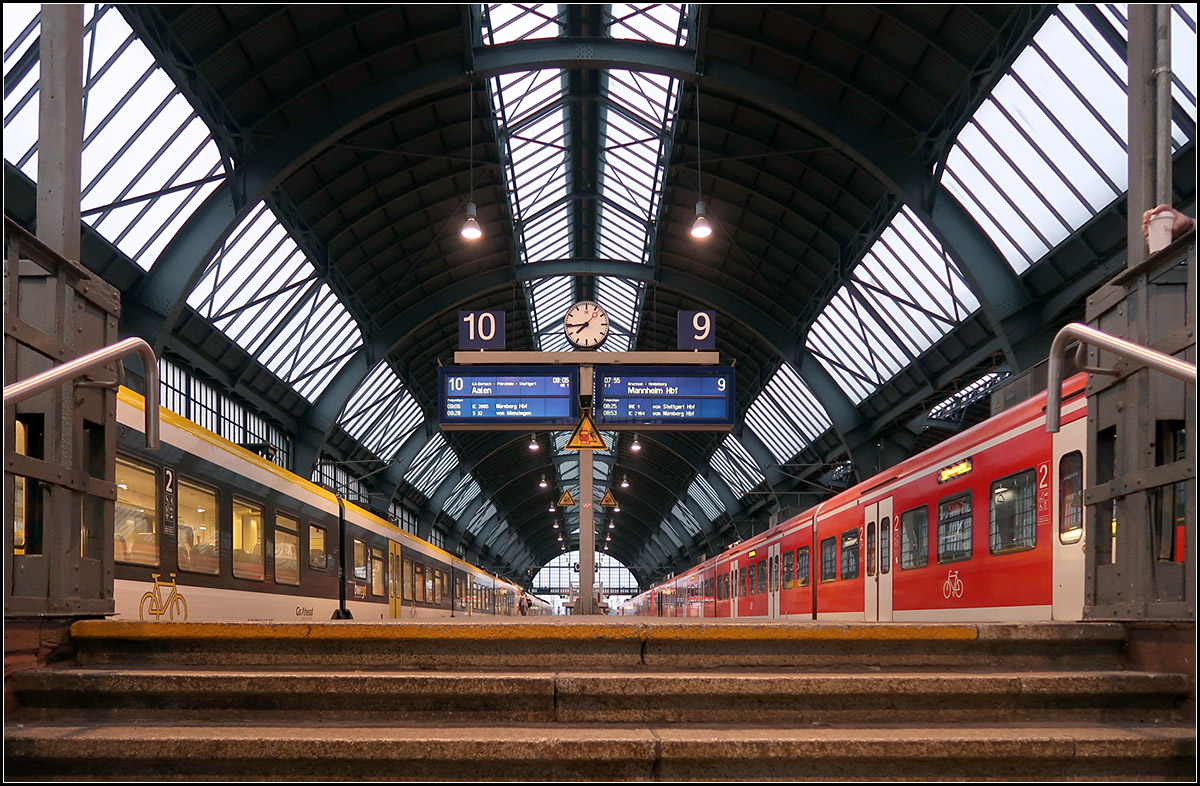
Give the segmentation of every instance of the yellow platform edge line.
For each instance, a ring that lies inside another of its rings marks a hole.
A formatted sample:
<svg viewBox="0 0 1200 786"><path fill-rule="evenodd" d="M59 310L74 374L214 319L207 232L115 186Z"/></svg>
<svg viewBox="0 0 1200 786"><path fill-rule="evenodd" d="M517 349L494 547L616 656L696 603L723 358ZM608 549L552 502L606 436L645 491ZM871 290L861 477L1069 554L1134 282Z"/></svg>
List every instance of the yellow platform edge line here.
<svg viewBox="0 0 1200 786"><path fill-rule="evenodd" d="M759 624L736 625L613 623L579 624L475 622L464 623L410 622L261 623L247 622L153 622L110 620L82 620L70 626L73 639L157 640L174 639L249 641L325 640L329 641L466 640L614 640L724 642L745 641L966 641L979 639L978 627L972 624L906 625L847 625L829 624L797 625Z"/></svg>

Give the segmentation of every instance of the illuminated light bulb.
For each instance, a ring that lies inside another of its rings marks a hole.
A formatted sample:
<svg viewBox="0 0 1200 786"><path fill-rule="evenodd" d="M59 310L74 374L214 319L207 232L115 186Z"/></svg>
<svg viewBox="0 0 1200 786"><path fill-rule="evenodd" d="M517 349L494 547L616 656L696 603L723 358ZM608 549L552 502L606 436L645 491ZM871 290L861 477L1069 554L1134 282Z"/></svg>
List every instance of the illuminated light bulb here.
<svg viewBox="0 0 1200 786"><path fill-rule="evenodd" d="M476 206L474 202L469 202L467 206L467 218L462 227L461 232L462 237L468 240L479 240L482 236L482 230L476 218L477 212Z"/></svg>
<svg viewBox="0 0 1200 786"><path fill-rule="evenodd" d="M698 201L696 208L696 217L690 233L693 238L702 239L709 237L712 233L712 227L705 215L705 206L703 201Z"/></svg>

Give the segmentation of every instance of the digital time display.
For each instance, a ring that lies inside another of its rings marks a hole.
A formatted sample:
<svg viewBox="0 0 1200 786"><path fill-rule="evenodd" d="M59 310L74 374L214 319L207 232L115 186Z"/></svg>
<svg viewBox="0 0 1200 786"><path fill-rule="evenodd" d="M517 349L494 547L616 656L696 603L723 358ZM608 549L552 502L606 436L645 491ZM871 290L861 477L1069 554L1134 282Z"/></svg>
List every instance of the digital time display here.
<svg viewBox="0 0 1200 786"><path fill-rule="evenodd" d="M439 369L439 424L444 430L492 428L522 430L537 426L558 426L574 428L579 419L578 392L578 368L554 366L444 366Z"/></svg>
<svg viewBox="0 0 1200 786"><path fill-rule="evenodd" d="M668 428L706 430L728 430L734 426L734 369L730 367L706 367L684 368L635 366L597 366L595 382L596 392L594 415L598 427L612 429L641 429Z"/></svg>

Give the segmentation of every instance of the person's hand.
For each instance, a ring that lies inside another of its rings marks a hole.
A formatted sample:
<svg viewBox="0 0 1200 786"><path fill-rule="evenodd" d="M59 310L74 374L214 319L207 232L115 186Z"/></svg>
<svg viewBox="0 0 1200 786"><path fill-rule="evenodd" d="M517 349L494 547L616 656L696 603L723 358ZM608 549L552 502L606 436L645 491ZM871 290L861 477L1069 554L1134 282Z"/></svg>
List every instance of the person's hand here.
<svg viewBox="0 0 1200 786"><path fill-rule="evenodd" d="M1171 234L1172 241L1179 238L1194 226L1195 220L1165 204L1161 204L1144 213L1142 224L1144 237L1149 238L1149 222L1155 216L1165 212L1172 212L1174 216Z"/></svg>

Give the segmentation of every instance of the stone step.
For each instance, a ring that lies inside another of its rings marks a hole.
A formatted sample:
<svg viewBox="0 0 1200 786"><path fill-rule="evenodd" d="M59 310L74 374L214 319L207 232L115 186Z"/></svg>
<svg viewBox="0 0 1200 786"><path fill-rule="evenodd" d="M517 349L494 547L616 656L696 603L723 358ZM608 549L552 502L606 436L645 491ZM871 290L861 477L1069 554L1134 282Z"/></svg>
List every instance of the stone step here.
<svg viewBox="0 0 1200 786"><path fill-rule="evenodd" d="M343 722L323 724L299 720L289 725L141 723L10 725L5 734L6 776L13 779L66 780L335 780L586 781L625 780L994 780L1009 781L1088 780L1192 780L1195 763L1195 729L1125 724L834 726L771 726L587 724L471 724L359 725Z"/></svg>
<svg viewBox="0 0 1200 786"><path fill-rule="evenodd" d="M861 673L720 671L635 673L621 672L322 672L221 670L76 669L23 670L9 676L7 689L20 707L23 720L218 721L287 722L295 718L373 722L445 721L575 723L729 723L774 724L904 722L969 722L985 716L989 722L1056 721L1182 722L1190 685L1187 675L1132 672Z"/></svg>
<svg viewBox="0 0 1200 786"><path fill-rule="evenodd" d="M101 620L76 622L70 630L79 663L94 666L166 667L207 666L296 669L554 669L558 670L789 667L810 670L916 669L1109 670L1120 668L1120 649L1127 634L1119 623L944 623L750 623L720 620L635 620L558 617L515 621L279 623L186 623Z"/></svg>

